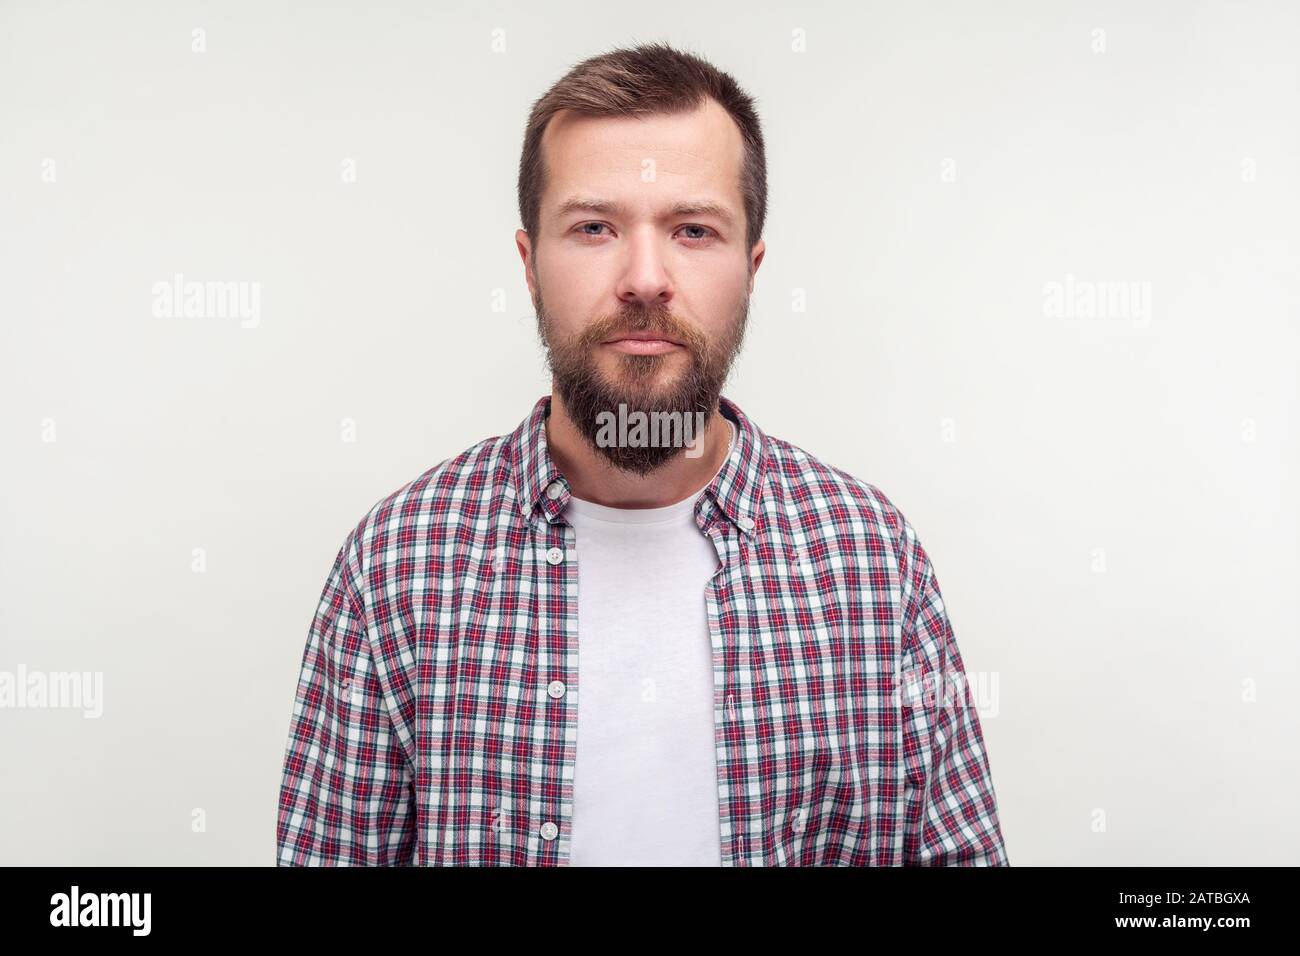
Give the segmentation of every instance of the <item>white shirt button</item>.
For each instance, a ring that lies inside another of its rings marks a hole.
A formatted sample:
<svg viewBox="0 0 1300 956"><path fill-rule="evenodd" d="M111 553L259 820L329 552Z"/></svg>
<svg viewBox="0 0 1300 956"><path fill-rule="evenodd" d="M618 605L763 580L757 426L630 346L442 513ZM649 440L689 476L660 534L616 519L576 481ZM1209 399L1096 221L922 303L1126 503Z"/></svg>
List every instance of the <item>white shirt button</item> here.
<svg viewBox="0 0 1300 956"><path fill-rule="evenodd" d="M558 827L552 822L545 822L540 829L540 834L544 840L550 841L555 839L558 833Z"/></svg>
<svg viewBox="0 0 1300 956"><path fill-rule="evenodd" d="M557 565L564 560L564 551L558 547L553 547L546 552L546 560L552 565Z"/></svg>
<svg viewBox="0 0 1300 956"><path fill-rule="evenodd" d="M755 521L749 517L742 517L738 523L741 528L746 531L752 531L755 526Z"/></svg>
<svg viewBox="0 0 1300 956"><path fill-rule="evenodd" d="M559 698L563 696L566 688L564 683L559 680L553 680L548 686L547 690L549 695L553 698Z"/></svg>
<svg viewBox="0 0 1300 956"><path fill-rule="evenodd" d="M563 493L563 485L558 481L554 481L548 485L546 492L548 497L553 500L559 498Z"/></svg>

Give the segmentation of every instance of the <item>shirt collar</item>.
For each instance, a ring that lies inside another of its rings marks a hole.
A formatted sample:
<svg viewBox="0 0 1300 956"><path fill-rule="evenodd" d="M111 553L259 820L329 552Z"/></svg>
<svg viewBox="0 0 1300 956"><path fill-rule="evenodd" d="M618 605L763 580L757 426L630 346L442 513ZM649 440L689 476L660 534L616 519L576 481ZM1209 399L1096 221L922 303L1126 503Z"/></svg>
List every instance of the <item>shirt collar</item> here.
<svg viewBox="0 0 1300 956"><path fill-rule="evenodd" d="M752 537L759 529L760 515L759 505L768 458L765 433L733 402L722 395L718 400L722 413L736 425L735 442L728 456L713 479L703 492L742 533ZM545 425L550 412L551 395L543 395L535 404L531 412L512 434L510 457L517 503L526 520L531 520L539 510L548 522L556 520L564 511L570 495L569 483L556 466L548 451Z"/></svg>

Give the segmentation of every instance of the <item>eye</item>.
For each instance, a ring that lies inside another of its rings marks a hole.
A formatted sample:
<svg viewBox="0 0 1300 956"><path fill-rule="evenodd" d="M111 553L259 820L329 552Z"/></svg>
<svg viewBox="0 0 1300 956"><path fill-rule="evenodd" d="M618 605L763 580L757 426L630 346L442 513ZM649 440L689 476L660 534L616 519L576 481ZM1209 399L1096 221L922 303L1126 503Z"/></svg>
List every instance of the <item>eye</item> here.
<svg viewBox="0 0 1300 956"><path fill-rule="evenodd" d="M679 232L699 233L684 235L685 240L693 244L699 244L718 237L716 232L709 227L696 224L690 224L680 228ZM580 237L600 238L602 234L600 230L609 229L607 224L595 221L582 223L573 228Z"/></svg>
<svg viewBox="0 0 1300 956"><path fill-rule="evenodd" d="M606 224L599 222L586 222L579 225L575 228L579 235L586 237L599 237L600 233L596 231L587 231L593 227L597 230L607 228Z"/></svg>
<svg viewBox="0 0 1300 956"><path fill-rule="evenodd" d="M706 234L698 236L686 236L687 239L693 242L700 242L705 241L717 235L711 228L696 224L682 226L682 231L689 230L699 230Z"/></svg>

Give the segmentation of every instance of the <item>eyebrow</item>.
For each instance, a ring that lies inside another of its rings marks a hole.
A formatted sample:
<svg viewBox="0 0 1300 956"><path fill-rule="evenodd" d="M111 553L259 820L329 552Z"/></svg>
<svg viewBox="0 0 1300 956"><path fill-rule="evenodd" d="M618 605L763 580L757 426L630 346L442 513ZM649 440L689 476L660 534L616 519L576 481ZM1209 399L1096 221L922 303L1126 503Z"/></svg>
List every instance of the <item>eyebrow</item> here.
<svg viewBox="0 0 1300 956"><path fill-rule="evenodd" d="M677 203L668 210L667 215L671 217L702 215L711 215L731 225L735 224L735 217L726 206L709 200L690 200ZM561 203L556 210L556 216L563 217L575 212L585 212L601 214L609 214L625 212L625 208L620 204L612 201L589 197L572 197Z"/></svg>

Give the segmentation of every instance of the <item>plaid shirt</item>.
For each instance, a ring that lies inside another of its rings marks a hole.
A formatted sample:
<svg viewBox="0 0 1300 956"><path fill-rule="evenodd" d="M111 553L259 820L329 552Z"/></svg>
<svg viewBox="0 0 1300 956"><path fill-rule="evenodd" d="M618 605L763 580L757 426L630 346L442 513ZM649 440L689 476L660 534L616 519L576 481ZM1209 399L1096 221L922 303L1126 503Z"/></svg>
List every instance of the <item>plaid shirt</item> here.
<svg viewBox="0 0 1300 956"><path fill-rule="evenodd" d="M548 454L545 427L551 399L545 395L513 433L486 440L429 470L375 505L347 535L325 584L302 659L278 805L278 865L568 865L572 829L578 681L580 543L564 516L571 488ZM716 547L721 567L703 592L712 644L719 823L723 865L1004 865L1008 863L977 713L931 563L910 524L879 490L764 432L725 396L720 407L738 426L733 450L695 504L695 522Z"/></svg>

